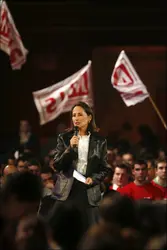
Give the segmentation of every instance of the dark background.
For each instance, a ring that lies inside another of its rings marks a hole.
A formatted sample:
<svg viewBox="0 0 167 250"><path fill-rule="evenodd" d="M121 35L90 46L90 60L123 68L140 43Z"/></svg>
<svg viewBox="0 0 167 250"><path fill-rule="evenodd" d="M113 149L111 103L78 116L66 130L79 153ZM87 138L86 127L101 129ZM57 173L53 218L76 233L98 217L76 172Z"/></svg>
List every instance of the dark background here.
<svg viewBox="0 0 167 250"><path fill-rule="evenodd" d="M166 133L160 121L148 100L131 108L126 108L119 95L110 85L110 79L115 62L121 50L125 49L131 61L153 97L163 116L167 121L166 108L166 92L167 80L166 76L167 66L167 47L166 43L167 25L166 19L167 11L162 2L154 4L148 4L141 1L130 4L126 1L119 2L107 1L47 1L39 2L31 1L27 2L19 1L7 1L8 6L13 17L17 28L22 38L24 45L29 51L26 63L20 71L12 71L10 65L8 56L0 50L1 78L0 76L1 94L1 104L2 110L1 114L0 131L1 143L2 151L6 149L4 145L18 130L19 119L28 119L32 125L34 132L38 134L43 140L47 137L54 137L59 130L58 126L60 123L69 126L69 113L63 114L53 121L43 126L39 126L39 117L32 96L32 92L46 87L67 77L75 72L85 65L91 59L93 63L93 82L95 102L95 109L97 122L103 134L108 135L121 127L122 123L128 120L135 129L141 123L148 123L160 137L164 140L166 139ZM137 137L134 131L133 141L137 141Z"/></svg>

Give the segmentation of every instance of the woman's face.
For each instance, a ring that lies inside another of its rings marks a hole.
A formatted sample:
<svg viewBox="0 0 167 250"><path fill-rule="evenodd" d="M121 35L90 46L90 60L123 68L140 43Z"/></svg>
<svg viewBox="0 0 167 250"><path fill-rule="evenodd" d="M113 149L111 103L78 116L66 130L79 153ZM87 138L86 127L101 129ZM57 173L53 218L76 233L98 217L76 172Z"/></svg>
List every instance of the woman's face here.
<svg viewBox="0 0 167 250"><path fill-rule="evenodd" d="M74 107L74 108L72 112L72 117L73 125L78 127L80 129L86 130L90 121L91 121L91 115L87 115L87 114L82 107L78 106Z"/></svg>

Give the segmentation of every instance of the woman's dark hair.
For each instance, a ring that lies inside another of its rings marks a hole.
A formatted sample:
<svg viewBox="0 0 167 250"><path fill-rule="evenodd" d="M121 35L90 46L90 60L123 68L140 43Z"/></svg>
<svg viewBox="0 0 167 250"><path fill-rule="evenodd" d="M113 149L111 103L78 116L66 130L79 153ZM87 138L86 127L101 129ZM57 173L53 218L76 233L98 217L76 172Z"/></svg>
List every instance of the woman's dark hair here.
<svg viewBox="0 0 167 250"><path fill-rule="evenodd" d="M71 116L72 118L72 113L74 108L77 106L78 106L84 109L84 110L89 117L90 114L92 118L89 124L88 125L87 131L94 132L98 131L99 130L96 125L95 120L94 114L92 109L87 103L83 102L79 102L77 103L72 107L71 112Z"/></svg>

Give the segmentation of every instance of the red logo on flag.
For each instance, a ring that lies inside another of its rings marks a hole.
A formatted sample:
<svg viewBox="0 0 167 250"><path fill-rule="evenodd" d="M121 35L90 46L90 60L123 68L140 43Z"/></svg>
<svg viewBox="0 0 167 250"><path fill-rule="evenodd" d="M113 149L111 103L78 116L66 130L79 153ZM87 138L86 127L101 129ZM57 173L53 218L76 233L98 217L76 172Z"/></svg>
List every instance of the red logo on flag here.
<svg viewBox="0 0 167 250"><path fill-rule="evenodd" d="M9 55L11 63L12 69L21 69L22 65L25 63L27 54L28 52L25 48L23 44L20 36L17 29L16 28L14 21L12 17L5 1L4 0L1 4L0 9L0 49L2 50Z"/></svg>
<svg viewBox="0 0 167 250"><path fill-rule="evenodd" d="M116 67L113 73L113 84L116 86L128 86L133 85L134 82L132 76L129 71L124 64L121 64L117 67Z"/></svg>

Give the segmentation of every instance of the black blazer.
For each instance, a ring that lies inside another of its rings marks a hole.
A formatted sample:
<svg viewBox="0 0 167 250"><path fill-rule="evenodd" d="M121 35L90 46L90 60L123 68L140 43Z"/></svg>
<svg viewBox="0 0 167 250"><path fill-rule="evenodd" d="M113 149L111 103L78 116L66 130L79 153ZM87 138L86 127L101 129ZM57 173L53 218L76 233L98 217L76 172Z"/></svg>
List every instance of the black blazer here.
<svg viewBox="0 0 167 250"><path fill-rule="evenodd" d="M70 147L70 140L74 134L73 130L61 134L58 136L57 145L54 158L54 163L55 167L58 172L62 173L63 177L59 179L57 186L54 191L60 189L58 192L62 194L62 200L67 198L73 183L73 176L72 178L73 171L76 167L78 155L74 149ZM88 155L87 169L85 177L91 177L93 180L95 186L101 182L107 175L109 170L107 160L107 141L97 133L93 132L90 136ZM63 180L65 183L65 178L67 183L68 189L64 188ZM94 194L99 189L101 188L97 187L92 190ZM92 192L88 188L88 192L90 193ZM99 191L98 194L99 197Z"/></svg>

